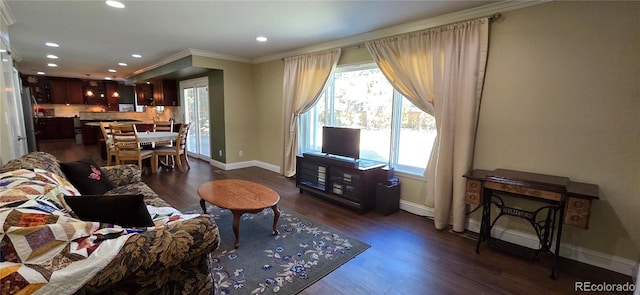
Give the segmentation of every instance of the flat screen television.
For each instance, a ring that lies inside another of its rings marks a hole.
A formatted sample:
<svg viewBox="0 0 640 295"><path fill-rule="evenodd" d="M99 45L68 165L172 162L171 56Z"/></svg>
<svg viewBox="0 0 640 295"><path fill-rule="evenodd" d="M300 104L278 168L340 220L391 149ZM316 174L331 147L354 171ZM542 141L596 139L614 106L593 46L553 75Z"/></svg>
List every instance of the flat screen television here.
<svg viewBox="0 0 640 295"><path fill-rule="evenodd" d="M360 149L360 129L337 127L330 127L324 126L322 136L322 153L333 155L342 156L355 159L359 159Z"/></svg>

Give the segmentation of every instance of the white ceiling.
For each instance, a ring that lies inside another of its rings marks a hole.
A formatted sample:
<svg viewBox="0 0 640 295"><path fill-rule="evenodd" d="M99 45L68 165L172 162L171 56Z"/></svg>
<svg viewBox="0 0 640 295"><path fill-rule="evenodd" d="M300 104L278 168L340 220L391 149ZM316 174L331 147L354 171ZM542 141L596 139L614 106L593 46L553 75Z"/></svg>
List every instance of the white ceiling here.
<svg viewBox="0 0 640 295"><path fill-rule="evenodd" d="M497 1L214 1L122 1L126 6L123 10L106 6L102 0L82 1L46 1L4 0L10 24L8 29L11 49L21 60L16 66L22 73L33 74L40 70L51 76L102 79L107 76L122 80L171 56L188 49L225 56L231 59L251 62L285 52L351 37L386 28L489 4ZM57 54L56 68L47 67L47 54ZM48 48L43 44L48 41L59 43L60 48ZM265 43L259 43L254 38L262 34L270 39ZM131 53L139 53L143 57L139 59L131 57ZM126 67L118 66L119 61L127 63ZM116 69L117 73L110 73L107 69Z"/></svg>

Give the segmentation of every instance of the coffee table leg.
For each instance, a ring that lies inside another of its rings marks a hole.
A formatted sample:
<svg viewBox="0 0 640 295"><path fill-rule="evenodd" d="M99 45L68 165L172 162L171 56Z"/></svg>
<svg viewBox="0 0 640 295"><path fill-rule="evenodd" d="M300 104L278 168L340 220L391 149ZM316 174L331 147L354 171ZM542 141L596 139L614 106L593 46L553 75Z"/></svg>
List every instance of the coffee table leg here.
<svg viewBox="0 0 640 295"><path fill-rule="evenodd" d="M200 204L203 210L204 215L205 214L207 213L206 210L206 206L205 201L206 200L202 199L200 200Z"/></svg>
<svg viewBox="0 0 640 295"><path fill-rule="evenodd" d="M239 226L240 218L244 212L239 211L235 210L231 210L231 211L233 215L233 221L232 226L235 238L234 248L235 246L236 250L239 246Z"/></svg>
<svg viewBox="0 0 640 295"><path fill-rule="evenodd" d="M277 204L271 207L274 213L273 230L273 235L278 235L279 233L279 231L277 229L277 223L279 219L280 215L280 212L277 207Z"/></svg>

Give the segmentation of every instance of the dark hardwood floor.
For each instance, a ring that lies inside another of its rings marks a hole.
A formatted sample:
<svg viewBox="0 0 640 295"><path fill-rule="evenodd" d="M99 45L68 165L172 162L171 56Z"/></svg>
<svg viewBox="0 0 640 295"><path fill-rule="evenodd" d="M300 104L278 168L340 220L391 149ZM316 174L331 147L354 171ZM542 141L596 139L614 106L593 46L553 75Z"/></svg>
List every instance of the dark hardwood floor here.
<svg viewBox="0 0 640 295"><path fill-rule="evenodd" d="M203 161L191 158L191 169L184 172L161 169L157 174L143 173L143 180L171 205L181 210L198 205L197 187L208 180L231 178L251 180L271 187L281 195L281 206L294 210L310 218L338 229L370 244L371 248L356 257L305 290L301 294L512 294L574 294L574 282L609 283L621 283L632 282L630 277L570 260L562 259L556 280L549 278L549 260L532 261L485 247L481 248L481 254L475 254L475 240L468 235L436 230L429 219L402 211L388 216L382 216L374 212L360 214L307 194L300 194L293 179L256 167L225 171L213 167ZM97 147L78 145L71 141L40 142L40 150L55 154L61 162L71 161L86 157L100 159Z"/></svg>

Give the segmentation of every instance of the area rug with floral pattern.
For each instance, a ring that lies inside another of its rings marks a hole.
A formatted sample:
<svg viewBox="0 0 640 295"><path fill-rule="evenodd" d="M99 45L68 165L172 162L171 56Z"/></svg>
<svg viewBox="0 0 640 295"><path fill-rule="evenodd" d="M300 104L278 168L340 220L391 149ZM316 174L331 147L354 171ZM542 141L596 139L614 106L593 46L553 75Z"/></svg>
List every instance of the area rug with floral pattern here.
<svg viewBox="0 0 640 295"><path fill-rule="evenodd" d="M207 213L212 215L220 230L221 244L211 257L211 266L216 295L233 294L296 294L350 260L371 246L328 226L316 222L292 210L279 206L281 213L278 223L279 235L272 235L273 211L268 208L257 214L244 214L241 219L239 228L240 244L238 249L234 249L234 237L232 229L232 215L230 211L207 204ZM182 210L187 213L199 213L203 210L199 207Z"/></svg>

